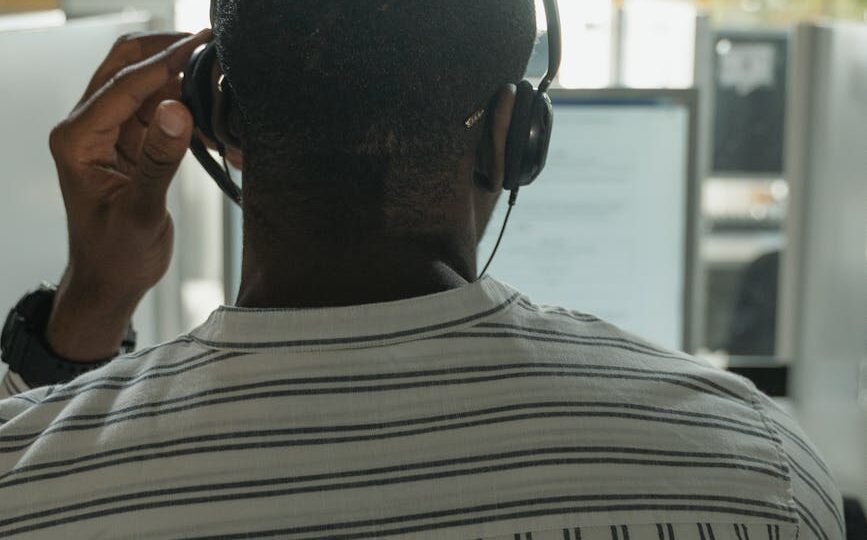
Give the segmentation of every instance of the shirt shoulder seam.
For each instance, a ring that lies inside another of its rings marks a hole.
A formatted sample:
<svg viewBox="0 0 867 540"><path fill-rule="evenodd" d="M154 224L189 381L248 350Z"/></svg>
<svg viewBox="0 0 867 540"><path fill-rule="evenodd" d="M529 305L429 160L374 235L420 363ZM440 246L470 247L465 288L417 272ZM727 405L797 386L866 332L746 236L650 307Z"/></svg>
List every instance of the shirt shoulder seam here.
<svg viewBox="0 0 867 540"><path fill-rule="evenodd" d="M792 468L790 463L790 459L783 446L781 435L774 427L759 399L759 391L751 382L747 382L750 394L750 403L761 419L765 427L774 439L773 444L780 465L787 471L786 482L786 492L788 513L795 521L795 526L791 540L796 540L800 537L801 521L800 517L795 510L794 489L791 475Z"/></svg>

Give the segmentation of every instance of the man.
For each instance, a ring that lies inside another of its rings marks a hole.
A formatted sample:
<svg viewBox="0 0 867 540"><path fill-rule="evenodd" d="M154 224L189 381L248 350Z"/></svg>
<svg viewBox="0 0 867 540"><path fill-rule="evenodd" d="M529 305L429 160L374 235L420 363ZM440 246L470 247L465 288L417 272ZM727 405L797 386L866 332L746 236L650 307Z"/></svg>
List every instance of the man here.
<svg viewBox="0 0 867 540"><path fill-rule="evenodd" d="M493 278L477 279L476 249L502 188L506 141L519 82L536 36L532 0L336 1L221 2L213 21L226 81L234 92L234 107L214 109L215 121L243 151L245 234L243 284L237 306L219 309L206 324L171 343L119 359L70 381L28 391L0 402L0 534L5 538L343 538L792 539L837 539L843 536L839 495L819 455L794 422L745 380L632 337L587 314L539 305ZM190 114L178 101L177 75L193 50L211 37L206 33L191 37L162 35L127 38L119 43L96 74L80 105L51 135L69 219L70 263L41 331L57 363L72 368L117 354L136 303L164 274L171 252L172 227L164 194L194 132ZM13 372L4 383L19 391L27 381ZM465 123L485 108L486 122Z"/></svg>

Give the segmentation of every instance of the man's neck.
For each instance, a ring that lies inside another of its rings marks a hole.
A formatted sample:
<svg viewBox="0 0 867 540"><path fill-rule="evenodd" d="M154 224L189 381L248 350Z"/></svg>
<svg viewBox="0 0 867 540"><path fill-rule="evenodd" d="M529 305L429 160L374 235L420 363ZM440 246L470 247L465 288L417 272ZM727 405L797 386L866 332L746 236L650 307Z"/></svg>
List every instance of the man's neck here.
<svg viewBox="0 0 867 540"><path fill-rule="evenodd" d="M270 243L260 250L255 240L248 238L245 248L242 283L237 306L251 308L307 308L349 306L388 302L429 295L465 286L476 279L475 251L433 246L424 240L408 239L400 241L336 244L324 247L322 242L310 243L300 239L295 242L285 240L279 243L286 248Z"/></svg>

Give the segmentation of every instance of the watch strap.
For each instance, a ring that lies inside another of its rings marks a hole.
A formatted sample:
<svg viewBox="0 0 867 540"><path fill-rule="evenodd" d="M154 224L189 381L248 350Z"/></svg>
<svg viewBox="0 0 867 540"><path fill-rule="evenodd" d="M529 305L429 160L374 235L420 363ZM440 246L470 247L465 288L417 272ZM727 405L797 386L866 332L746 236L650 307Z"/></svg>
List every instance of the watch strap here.
<svg viewBox="0 0 867 540"><path fill-rule="evenodd" d="M91 363L82 363L70 361L60 357L53 352L44 337L57 289L44 284L40 289L24 297L12 311L4 326L0 343L1 357L3 362L8 364L11 371L17 374L32 388L69 382L83 374L100 368L110 362L113 358ZM128 353L135 349L135 333L130 326L122 348L122 353Z"/></svg>

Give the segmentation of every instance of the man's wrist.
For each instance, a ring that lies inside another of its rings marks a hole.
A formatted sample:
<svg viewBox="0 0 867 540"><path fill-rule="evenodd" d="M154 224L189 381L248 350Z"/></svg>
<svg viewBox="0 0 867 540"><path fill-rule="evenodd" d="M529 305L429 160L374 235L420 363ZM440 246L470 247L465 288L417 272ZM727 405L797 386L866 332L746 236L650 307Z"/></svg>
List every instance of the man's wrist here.
<svg viewBox="0 0 867 540"><path fill-rule="evenodd" d="M118 355L128 334L131 319L144 293L132 292L117 293L79 279L68 270L58 289L51 314L46 328L45 339L54 354L70 361L81 363L99 363Z"/></svg>

